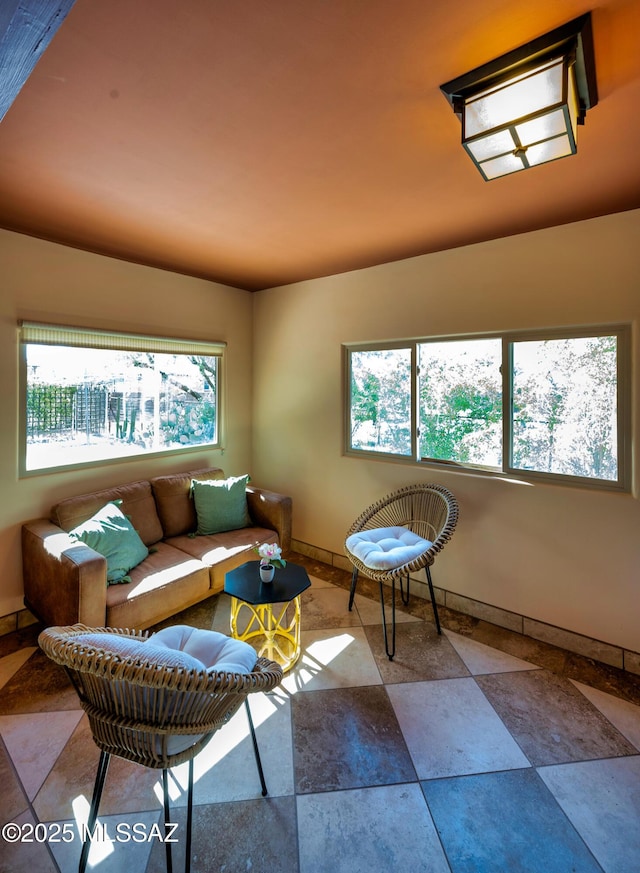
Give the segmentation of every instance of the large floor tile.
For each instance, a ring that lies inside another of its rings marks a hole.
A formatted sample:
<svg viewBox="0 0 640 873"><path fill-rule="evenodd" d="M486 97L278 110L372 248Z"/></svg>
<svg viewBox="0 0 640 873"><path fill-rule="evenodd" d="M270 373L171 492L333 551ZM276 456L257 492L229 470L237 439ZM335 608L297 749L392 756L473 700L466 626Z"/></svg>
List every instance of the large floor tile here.
<svg viewBox="0 0 640 873"><path fill-rule="evenodd" d="M539 768L539 774L603 868L606 873L637 873L640 869L640 756L586 762Z"/></svg>
<svg viewBox="0 0 640 873"><path fill-rule="evenodd" d="M28 806L28 800L25 792L15 772L13 763L3 744L0 740L0 825L16 820L16 817L25 812Z"/></svg>
<svg viewBox="0 0 640 873"><path fill-rule="evenodd" d="M574 685L634 746L640 752L640 706L614 696L610 694L572 680Z"/></svg>
<svg viewBox="0 0 640 873"><path fill-rule="evenodd" d="M22 830L21 833L30 835L30 841L23 841L9 842L5 839L2 840L2 847L0 851L0 873L43 873L67 873L67 871L57 867L53 859L47 842L38 841L33 838L33 831ZM21 829L34 827L37 823L28 809L21 814L13 817L9 820ZM77 870L77 862L74 869Z"/></svg>
<svg viewBox="0 0 640 873"><path fill-rule="evenodd" d="M621 670L609 665L592 660L574 653L567 653L564 675L573 681L581 682L589 686L618 697L634 704L640 707L640 677L629 670Z"/></svg>
<svg viewBox="0 0 640 873"><path fill-rule="evenodd" d="M475 677L478 684L532 763L536 766L605 757L634 754L638 751L616 729L568 680L544 670Z"/></svg>
<svg viewBox="0 0 640 873"><path fill-rule="evenodd" d="M335 586L330 587L317 587L312 587L301 594L301 626L303 630L310 630L320 628L340 628L360 625L360 619L356 611L348 611L348 592Z"/></svg>
<svg viewBox="0 0 640 873"><path fill-rule="evenodd" d="M364 596L356 594L354 600L354 607L363 625L372 624L382 626L382 615L380 602ZM420 621L420 618L399 608L396 608L396 622ZM389 607L387 607L387 615L391 615Z"/></svg>
<svg viewBox="0 0 640 873"><path fill-rule="evenodd" d="M154 632L164 627L179 625L189 625L196 628L207 629L212 629L212 625L219 601L220 594L215 594L160 622L151 629Z"/></svg>
<svg viewBox="0 0 640 873"><path fill-rule="evenodd" d="M472 675L477 675L535 669L536 666L526 661L478 642L455 632L445 630L444 632Z"/></svg>
<svg viewBox="0 0 640 873"><path fill-rule="evenodd" d="M231 597L227 594L221 593L216 600L216 607L212 619L210 626L209 624L210 629L224 634L230 636Z"/></svg>
<svg viewBox="0 0 640 873"><path fill-rule="evenodd" d="M529 769L424 782L422 786L453 873L584 873L602 873L601 869L536 772Z"/></svg>
<svg viewBox="0 0 640 873"><path fill-rule="evenodd" d="M496 625L482 619L478 619L472 626L473 638L479 642L541 667L553 670L563 671L566 661L567 652L558 648L526 636L520 632Z"/></svg>
<svg viewBox="0 0 640 873"><path fill-rule="evenodd" d="M84 715L36 796L33 807L40 820L45 822L77 819L79 809L88 806L91 800L100 753L93 740L87 719ZM116 757L111 757L100 808L102 815L115 814L155 809L159 807L156 785L159 777L158 772Z"/></svg>
<svg viewBox="0 0 640 873"><path fill-rule="evenodd" d="M44 780L76 728L82 716L82 710L24 714L9 716L0 716L0 732L15 766L28 797L31 801L36 795Z"/></svg>
<svg viewBox="0 0 640 873"><path fill-rule="evenodd" d="M67 709L81 709L76 692L63 668L49 659L39 648L25 662L4 685L0 699L0 715L31 712L59 711Z"/></svg>
<svg viewBox="0 0 640 873"><path fill-rule="evenodd" d="M160 814L158 810L151 812L139 812L120 815L100 816L94 829L89 852L87 869L88 873L120 873L131 870L140 871L145 870L154 843L160 841L164 834L163 826L160 822ZM74 833L74 839L67 841L67 833L58 841L49 844L61 873L77 873L84 835L79 829L77 821L57 823L62 827L70 826L69 833Z"/></svg>
<svg viewBox="0 0 640 873"><path fill-rule="evenodd" d="M26 648L38 648L38 637L42 629L42 625L37 623L32 623L16 631L9 631L5 628L0 634L0 658L6 657L16 651L22 650Z"/></svg>
<svg viewBox="0 0 640 873"><path fill-rule="evenodd" d="M292 699L292 716L294 736L294 765L296 793L305 793L397 783L415 780L416 775L396 717L386 692L380 685L370 687L328 690L295 695Z"/></svg>
<svg viewBox="0 0 640 873"><path fill-rule="evenodd" d="M424 779L528 767L529 762L472 678L388 685L387 690L419 778Z"/></svg>
<svg viewBox="0 0 640 873"><path fill-rule="evenodd" d="M290 694L301 690L312 691L331 688L381 684L382 680L374 658L371 653L364 630L360 627L309 630L301 632L301 656L293 669L285 675L282 685Z"/></svg>
<svg viewBox="0 0 640 873"><path fill-rule="evenodd" d="M336 590L337 586L333 582L321 578L312 574L308 574L313 588L328 588Z"/></svg>
<svg viewBox="0 0 640 873"><path fill-rule="evenodd" d="M268 797L254 800L194 807L192 831L191 873L294 873L298 873L295 801L294 797ZM180 809L172 813L173 820L179 824L180 842L175 848L173 870L184 870L186 810ZM146 873L166 873L164 846L154 842Z"/></svg>
<svg viewBox="0 0 640 873"><path fill-rule="evenodd" d="M397 871L410 871L414 873L449 873L449 868L418 783L298 796L297 802L301 873L393 873Z"/></svg>
<svg viewBox="0 0 640 873"><path fill-rule="evenodd" d="M438 635L435 626L429 622L419 621L396 624L396 652L393 661L389 660L386 654L382 626L365 626L365 632L384 683L392 683L461 677L470 675L469 671L451 643L444 634ZM388 631L390 637L391 629L389 624Z"/></svg>
<svg viewBox="0 0 640 873"><path fill-rule="evenodd" d="M199 805L253 799L261 796L261 785L244 705L224 727L215 734L209 743L194 759L194 804ZM265 694L250 695L249 702L266 783L270 796L293 794L293 770L290 701L285 695ZM182 805L186 804L188 781L188 767L186 763L172 768L170 794L172 803Z"/></svg>
<svg viewBox="0 0 640 873"><path fill-rule="evenodd" d="M27 661L30 657L38 649L35 647L25 647L0 658L0 687L1 689Z"/></svg>

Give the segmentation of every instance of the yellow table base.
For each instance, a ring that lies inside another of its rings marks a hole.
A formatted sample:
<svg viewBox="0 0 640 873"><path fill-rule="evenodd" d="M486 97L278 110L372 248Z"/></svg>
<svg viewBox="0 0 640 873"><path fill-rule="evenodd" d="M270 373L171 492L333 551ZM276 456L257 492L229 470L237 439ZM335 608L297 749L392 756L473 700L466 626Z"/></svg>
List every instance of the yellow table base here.
<svg viewBox="0 0 640 873"><path fill-rule="evenodd" d="M285 672L295 664L300 655L300 596L289 602L283 603L253 605L232 596L231 601L231 615L230 622L231 634L234 638L251 643L257 648L258 656L267 658L280 664ZM243 608L247 610L246 623L243 628L243 622L239 621ZM293 616L287 626L287 611L291 605L293 609ZM280 611L274 614L274 607Z"/></svg>

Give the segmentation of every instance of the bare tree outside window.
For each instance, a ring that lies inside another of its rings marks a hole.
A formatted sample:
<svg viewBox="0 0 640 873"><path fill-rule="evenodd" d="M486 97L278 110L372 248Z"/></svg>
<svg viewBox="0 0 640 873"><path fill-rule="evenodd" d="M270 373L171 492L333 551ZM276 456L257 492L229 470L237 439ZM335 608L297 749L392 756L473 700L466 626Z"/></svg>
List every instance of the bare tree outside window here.
<svg viewBox="0 0 640 873"><path fill-rule="evenodd" d="M617 479L617 345L615 336L599 336L514 343L513 364L514 413L513 422L513 467L523 469L612 480Z"/></svg>

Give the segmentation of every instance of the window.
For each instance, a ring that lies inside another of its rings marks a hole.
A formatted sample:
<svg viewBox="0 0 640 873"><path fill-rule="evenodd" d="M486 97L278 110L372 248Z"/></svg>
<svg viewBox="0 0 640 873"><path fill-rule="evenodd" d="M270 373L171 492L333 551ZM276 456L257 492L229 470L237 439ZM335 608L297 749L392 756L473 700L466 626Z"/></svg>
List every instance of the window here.
<svg viewBox="0 0 640 873"><path fill-rule="evenodd" d="M345 346L346 404L346 453L379 455L421 463L444 463L496 473L517 473L521 476L628 490L630 474L629 396L630 374L630 331L628 325L585 330L532 332L475 337L433 338L386 344Z"/></svg>
<svg viewBox="0 0 640 873"><path fill-rule="evenodd" d="M492 467L500 467L502 450L501 343L499 339L479 339L419 344L419 457Z"/></svg>
<svg viewBox="0 0 640 873"><path fill-rule="evenodd" d="M144 454L206 446L220 446L220 383L224 344L184 341L27 323L20 327L21 378L21 473L98 462Z"/></svg>
<svg viewBox="0 0 640 873"><path fill-rule="evenodd" d="M351 448L380 452L388 452L410 457L412 453L411 426L411 402L412 352L409 348L354 351L351 357Z"/></svg>

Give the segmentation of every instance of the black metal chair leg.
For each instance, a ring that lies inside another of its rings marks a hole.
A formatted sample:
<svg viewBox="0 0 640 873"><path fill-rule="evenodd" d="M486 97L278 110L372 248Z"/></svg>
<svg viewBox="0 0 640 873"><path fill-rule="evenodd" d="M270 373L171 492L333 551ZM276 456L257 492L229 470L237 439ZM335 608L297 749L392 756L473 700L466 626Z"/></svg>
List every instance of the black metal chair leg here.
<svg viewBox="0 0 640 873"><path fill-rule="evenodd" d="M395 627L395 599L396 595L395 582L395 577L392 580L392 633L391 652L389 646L385 608L384 597L384 586L382 581L379 582L380 588L381 609L382 613L383 632L385 641L385 649L389 660L393 660L395 653L396 638Z"/></svg>
<svg viewBox="0 0 640 873"><path fill-rule="evenodd" d="M245 704L249 725L254 751L254 753L258 769L262 790L262 796L266 796L268 792L265 780L256 736L253 722L250 710L248 698L245 698Z"/></svg>
<svg viewBox="0 0 640 873"><path fill-rule="evenodd" d="M434 615L437 630L438 634L441 634L441 629L438 612L432 581L430 570L429 566L426 567L426 572L430 594Z"/></svg>
<svg viewBox="0 0 640 873"><path fill-rule="evenodd" d="M185 873L190 873L191 851L192 822L193 814L193 792L194 770L194 765L193 758L189 759L188 782L187 815L186 847L185 864Z"/></svg>
<svg viewBox="0 0 640 873"><path fill-rule="evenodd" d="M104 751L101 751L94 787L90 810L79 863L79 873L84 873L87 864L91 843L96 821L102 793L110 759L110 754Z"/></svg>
<svg viewBox="0 0 640 873"><path fill-rule="evenodd" d="M358 569L354 565L350 590L349 605L349 611L351 611L353 605L356 588L358 576Z"/></svg>
<svg viewBox="0 0 640 873"><path fill-rule="evenodd" d="M165 767L162 772L163 776L163 788L164 810L165 834L169 833L170 815L169 795L168 784L168 771ZM166 867L167 873L172 873L172 863L171 844L167 839L165 842L166 862Z"/></svg>
<svg viewBox="0 0 640 873"><path fill-rule="evenodd" d="M405 597L402 578L401 576L400 580L400 584L401 598L404 605L407 606L409 605L410 593L410 575L408 574L406 578L407 579L407 583L406 600Z"/></svg>

